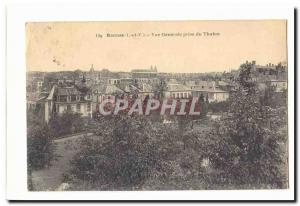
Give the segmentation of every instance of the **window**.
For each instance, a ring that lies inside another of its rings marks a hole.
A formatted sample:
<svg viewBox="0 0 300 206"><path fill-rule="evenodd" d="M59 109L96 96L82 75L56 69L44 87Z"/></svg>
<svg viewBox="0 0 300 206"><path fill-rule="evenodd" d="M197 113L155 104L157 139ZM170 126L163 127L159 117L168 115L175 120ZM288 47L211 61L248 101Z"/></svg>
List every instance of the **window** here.
<svg viewBox="0 0 300 206"><path fill-rule="evenodd" d="M184 93L184 98L187 98L187 93Z"/></svg>
<svg viewBox="0 0 300 206"><path fill-rule="evenodd" d="M80 96L80 101L84 101L84 96Z"/></svg>
<svg viewBox="0 0 300 206"><path fill-rule="evenodd" d="M76 96L74 95L71 96L71 101L76 101Z"/></svg>
<svg viewBox="0 0 300 206"><path fill-rule="evenodd" d="M67 105L67 111L71 111L71 105Z"/></svg>
<svg viewBox="0 0 300 206"><path fill-rule="evenodd" d="M173 98L176 98L176 96L177 95L173 94Z"/></svg>
<svg viewBox="0 0 300 206"><path fill-rule="evenodd" d="M61 102L67 102L67 96L60 96L59 99Z"/></svg>
<svg viewBox="0 0 300 206"><path fill-rule="evenodd" d="M88 112L91 111L91 103L88 103L87 106L87 110Z"/></svg>
<svg viewBox="0 0 300 206"><path fill-rule="evenodd" d="M76 107L76 111L79 112L80 112L80 107L81 109L80 104L77 104Z"/></svg>

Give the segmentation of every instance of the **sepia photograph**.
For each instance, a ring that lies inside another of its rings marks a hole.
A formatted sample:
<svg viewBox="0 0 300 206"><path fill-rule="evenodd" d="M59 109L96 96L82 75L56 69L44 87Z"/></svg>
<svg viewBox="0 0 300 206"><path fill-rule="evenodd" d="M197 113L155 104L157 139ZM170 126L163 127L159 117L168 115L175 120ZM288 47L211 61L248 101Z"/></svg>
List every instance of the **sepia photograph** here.
<svg viewBox="0 0 300 206"><path fill-rule="evenodd" d="M81 21L25 22L26 44L26 103L27 191L117 191L230 190L285 190L290 188L289 175L288 90L288 73L293 69L288 66L287 35L287 19L221 20L124 21Z"/></svg>

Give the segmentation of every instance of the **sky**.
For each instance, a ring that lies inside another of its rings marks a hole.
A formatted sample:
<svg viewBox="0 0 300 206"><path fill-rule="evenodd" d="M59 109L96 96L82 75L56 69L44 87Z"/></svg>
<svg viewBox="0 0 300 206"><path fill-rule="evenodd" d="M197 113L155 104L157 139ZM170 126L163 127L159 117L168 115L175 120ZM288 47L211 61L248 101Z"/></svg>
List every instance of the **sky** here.
<svg viewBox="0 0 300 206"><path fill-rule="evenodd" d="M221 72L236 69L244 62L253 60L262 65L287 61L286 28L286 20L228 20L224 21L149 21L127 22L26 22L26 61L27 71L47 71L90 70L92 63L95 70L108 69L112 71L130 71L134 69L149 69L151 65L156 66L159 72L197 73L201 72Z"/></svg>

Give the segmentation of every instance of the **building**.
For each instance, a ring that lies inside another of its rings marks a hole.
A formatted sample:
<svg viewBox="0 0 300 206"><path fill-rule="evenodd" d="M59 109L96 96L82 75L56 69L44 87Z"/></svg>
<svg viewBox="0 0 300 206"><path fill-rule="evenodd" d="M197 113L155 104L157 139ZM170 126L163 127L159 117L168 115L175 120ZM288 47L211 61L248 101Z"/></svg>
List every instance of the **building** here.
<svg viewBox="0 0 300 206"><path fill-rule="evenodd" d="M204 88L203 89L201 85L200 87L194 87L192 90L192 96L195 97L201 97L202 94L204 98L208 100L208 102L217 102L226 101L229 97L229 92L222 90L214 88L208 89Z"/></svg>
<svg viewBox="0 0 300 206"><path fill-rule="evenodd" d="M143 101L146 97L150 97L150 98L154 97L154 90L152 86L150 84L146 83L141 83L139 86L138 97L142 99Z"/></svg>
<svg viewBox="0 0 300 206"><path fill-rule="evenodd" d="M26 95L26 100L27 110L34 110L38 109L38 105L39 101L45 98L48 94L47 94L40 92L27 92Z"/></svg>
<svg viewBox="0 0 300 206"><path fill-rule="evenodd" d="M177 98L187 98L191 97L192 93L191 90L192 92L191 88L188 87L182 84L177 83L168 83L167 86L166 97Z"/></svg>
<svg viewBox="0 0 300 206"><path fill-rule="evenodd" d="M275 92L282 92L286 90L287 90L287 85L288 85L286 80L269 80L271 81L267 81L267 85L269 85L275 88Z"/></svg>
<svg viewBox="0 0 300 206"><path fill-rule="evenodd" d="M66 112L81 113L82 117L86 117L91 118L92 116L92 96L89 89L84 87L81 85L77 85L70 87L62 87L55 84L51 89L49 93L42 98L40 98L37 102L41 111L44 121L47 122L55 115L61 115Z"/></svg>
<svg viewBox="0 0 300 206"><path fill-rule="evenodd" d="M81 91L75 86L75 87L62 88L58 87L54 92L54 110L57 114L61 114L68 111L69 112L75 112L79 113L84 117L91 117L92 111L91 107L93 106L91 104L92 100L92 96L89 92L85 92Z"/></svg>
<svg viewBox="0 0 300 206"><path fill-rule="evenodd" d="M113 99L111 100L115 101L116 97L121 96L125 94L125 92L114 84L96 84L91 87L92 96L92 100L93 104L92 105L92 109L93 111L97 111L101 102L106 99Z"/></svg>
<svg viewBox="0 0 300 206"><path fill-rule="evenodd" d="M132 75L133 80L134 79L143 78L157 78L157 74L158 76L156 65L153 69L152 65L150 69L135 69L131 71Z"/></svg>
<svg viewBox="0 0 300 206"><path fill-rule="evenodd" d="M107 84L113 85L117 85L120 84L121 80L119 79L108 79L107 82Z"/></svg>

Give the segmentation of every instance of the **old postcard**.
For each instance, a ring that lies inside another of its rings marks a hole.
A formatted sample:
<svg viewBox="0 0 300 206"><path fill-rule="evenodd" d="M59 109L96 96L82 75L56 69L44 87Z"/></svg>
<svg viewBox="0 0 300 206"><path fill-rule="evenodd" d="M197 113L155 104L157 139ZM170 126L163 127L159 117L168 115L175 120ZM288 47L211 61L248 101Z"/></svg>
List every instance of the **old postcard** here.
<svg viewBox="0 0 300 206"><path fill-rule="evenodd" d="M26 126L25 130L26 148L26 171L19 171L26 179L26 192L39 195L35 192L106 191L214 191L234 190L251 191L289 191L294 187L290 157L293 137L290 131L289 111L291 102L289 92L293 91L289 74L294 68L290 66L288 55L288 22L287 18L275 19L267 19L202 20L86 21L25 21L23 25L25 42L26 85L24 85Z"/></svg>
<svg viewBox="0 0 300 206"><path fill-rule="evenodd" d="M281 189L288 188L287 105L287 66L286 20L263 20L245 21L175 21L141 22L27 22L26 27L26 50L27 72L26 86L27 108L28 189L33 191L64 190L176 190L233 189Z"/></svg>

